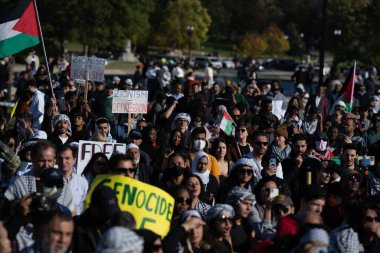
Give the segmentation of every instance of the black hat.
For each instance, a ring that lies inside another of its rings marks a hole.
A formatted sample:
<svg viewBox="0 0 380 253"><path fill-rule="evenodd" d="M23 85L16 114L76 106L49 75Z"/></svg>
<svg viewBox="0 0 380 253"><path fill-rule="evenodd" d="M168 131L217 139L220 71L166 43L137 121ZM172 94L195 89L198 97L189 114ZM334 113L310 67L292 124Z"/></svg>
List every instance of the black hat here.
<svg viewBox="0 0 380 253"><path fill-rule="evenodd" d="M48 168L41 171L40 178L42 184L47 187L52 187L56 186L58 188L62 188L64 184L63 179L63 175L60 170L59 170L55 168Z"/></svg>
<svg viewBox="0 0 380 253"><path fill-rule="evenodd" d="M130 131L128 136L132 139L142 139L142 135L140 131L136 129Z"/></svg>
<svg viewBox="0 0 380 253"><path fill-rule="evenodd" d="M111 218L114 215L120 212L120 208L118 204L118 201L115 194L112 189L104 185L98 185L94 190L92 193L90 206L95 207L97 207L99 211L101 211L103 216L107 219Z"/></svg>
<svg viewBox="0 0 380 253"><path fill-rule="evenodd" d="M304 194L303 198L304 197L306 201L307 202L314 199L324 198L328 195L327 194L326 190L319 186L319 185L314 184L312 185L308 185L305 187Z"/></svg>

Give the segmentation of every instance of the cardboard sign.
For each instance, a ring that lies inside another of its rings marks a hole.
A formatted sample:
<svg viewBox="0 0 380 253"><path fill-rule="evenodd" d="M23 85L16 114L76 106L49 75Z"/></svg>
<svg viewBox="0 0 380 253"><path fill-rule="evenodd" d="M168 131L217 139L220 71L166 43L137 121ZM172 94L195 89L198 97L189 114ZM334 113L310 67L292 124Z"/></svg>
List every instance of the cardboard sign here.
<svg viewBox="0 0 380 253"><path fill-rule="evenodd" d="M104 142L88 141L80 140L79 143L78 155L77 164L77 174L81 175L84 169L95 153L103 153L109 158L110 158L113 152L116 151L120 153L126 154L126 144L124 143L112 143Z"/></svg>
<svg viewBox="0 0 380 253"><path fill-rule="evenodd" d="M112 111L112 113L147 113L148 103L148 91L134 90L113 90Z"/></svg>
<svg viewBox="0 0 380 253"><path fill-rule="evenodd" d="M90 57L82 56L73 56L71 62L70 78L74 80L77 79L88 80L92 81L103 82L104 80L104 68L106 60L101 58Z"/></svg>
<svg viewBox="0 0 380 253"><path fill-rule="evenodd" d="M88 208L91 201L91 195L96 186L103 184L111 188L115 193L118 200L118 203L121 210L130 212L134 217L136 221L136 227L139 229L146 228L164 237L166 236L170 229L170 225L174 207L174 199L166 192L161 189L125 176L113 175L97 175L92 184L88 192L85 203L85 208Z"/></svg>

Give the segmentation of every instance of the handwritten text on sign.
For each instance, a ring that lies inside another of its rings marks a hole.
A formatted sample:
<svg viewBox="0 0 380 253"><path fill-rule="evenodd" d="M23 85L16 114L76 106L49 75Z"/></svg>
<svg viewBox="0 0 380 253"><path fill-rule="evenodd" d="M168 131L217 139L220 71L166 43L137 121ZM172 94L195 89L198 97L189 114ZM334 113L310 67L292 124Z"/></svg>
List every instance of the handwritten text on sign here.
<svg viewBox="0 0 380 253"><path fill-rule="evenodd" d="M118 200L118 203L121 210L130 212L134 217L136 221L136 227L140 229L144 228L152 231L164 237L165 237L169 230L174 207L174 199L166 192L156 187L125 176L111 175L97 175L89 189L85 203L85 209L89 206L93 190L99 185L103 184L111 188L114 192Z"/></svg>
<svg viewBox="0 0 380 253"><path fill-rule="evenodd" d="M112 113L147 113L148 101L148 91L143 91L137 90L139 91L121 90L113 90L112 111Z"/></svg>
<svg viewBox="0 0 380 253"><path fill-rule="evenodd" d="M113 152L118 151L117 152L125 154L126 152L126 144L120 143L109 143L105 142L87 141L80 140L79 142L77 170L77 174L81 174L88 163L91 159L94 154L97 153L103 153L109 158L110 158Z"/></svg>
<svg viewBox="0 0 380 253"><path fill-rule="evenodd" d="M80 56L73 56L72 58L71 65L70 78L75 80L76 79L80 79L93 81L102 82L104 81L104 68L106 60L101 58L90 57Z"/></svg>

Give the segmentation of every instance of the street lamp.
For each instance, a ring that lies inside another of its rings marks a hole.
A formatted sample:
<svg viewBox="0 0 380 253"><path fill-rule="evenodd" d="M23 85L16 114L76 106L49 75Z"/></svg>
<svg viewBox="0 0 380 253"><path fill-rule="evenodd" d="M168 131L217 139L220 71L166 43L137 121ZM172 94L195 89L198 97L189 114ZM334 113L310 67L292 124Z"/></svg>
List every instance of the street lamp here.
<svg viewBox="0 0 380 253"><path fill-rule="evenodd" d="M191 49L192 37L194 30L194 26L190 25L189 24L186 28L188 35L188 56L190 60L191 53Z"/></svg>

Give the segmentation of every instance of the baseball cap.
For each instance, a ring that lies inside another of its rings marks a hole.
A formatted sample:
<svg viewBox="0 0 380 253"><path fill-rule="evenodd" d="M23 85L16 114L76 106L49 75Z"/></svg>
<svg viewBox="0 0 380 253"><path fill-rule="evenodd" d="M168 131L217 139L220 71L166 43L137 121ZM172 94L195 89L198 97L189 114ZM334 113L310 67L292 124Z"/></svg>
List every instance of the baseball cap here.
<svg viewBox="0 0 380 253"><path fill-rule="evenodd" d="M281 205L285 207L289 206L293 206L293 202L291 198L289 197L291 196L283 195L279 195L275 197L272 202L272 206L279 205Z"/></svg>

